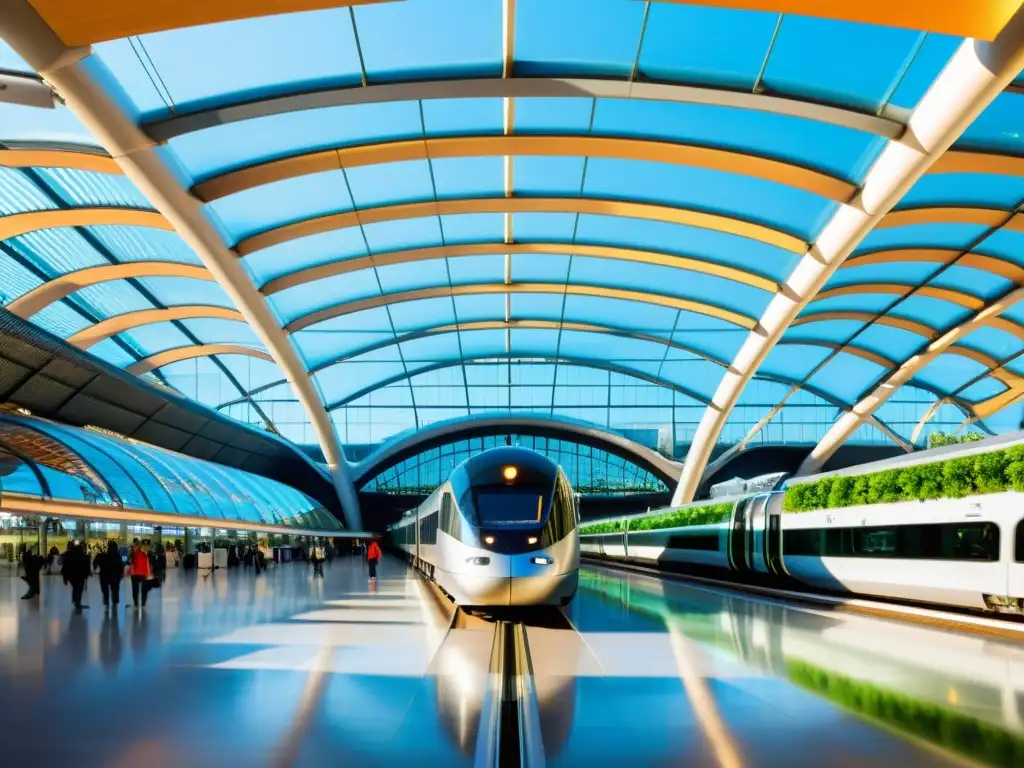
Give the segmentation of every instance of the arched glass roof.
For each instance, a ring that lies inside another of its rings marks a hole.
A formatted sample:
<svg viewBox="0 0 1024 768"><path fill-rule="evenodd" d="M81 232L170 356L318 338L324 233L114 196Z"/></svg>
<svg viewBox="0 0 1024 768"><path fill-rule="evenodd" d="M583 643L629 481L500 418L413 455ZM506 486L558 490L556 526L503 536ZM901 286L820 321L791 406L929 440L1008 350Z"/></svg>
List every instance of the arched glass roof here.
<svg viewBox="0 0 1024 768"><path fill-rule="evenodd" d="M240 470L205 461L93 430L71 427L37 418L5 413L0 415L0 489L7 508L20 499L20 511L60 515L63 504L86 505L94 516L103 516L102 507L114 508L113 517L129 512L143 520L188 518L217 526L325 531L339 531L338 521L311 498L281 483Z"/></svg>
<svg viewBox="0 0 1024 768"><path fill-rule="evenodd" d="M1024 64L1024 19L1015 2L960 4L941 13L923 2L824 4L803 0L677 2L617 0L373 0L352 5L296 1L293 13L274 15L271 1L184 0L152 13L127 0L112 0L103 14L87 14L71 0L48 0L24 11L40 33L10 33L0 64L31 82L37 66L70 106L0 105L0 232L6 308L132 372L159 377L194 398L303 442L318 440L335 467L339 443L373 442L434 419L498 408L582 414L609 428L636 428L644 419L612 419L612 380L628 380L667 410L672 455L688 444L688 474L698 476L716 449L764 440L892 440L910 449L935 429L1006 430L1022 421L1024 313L1017 304L1024 267L1024 94L1014 82ZM73 66L78 80L47 69L62 46L92 46Z"/></svg>

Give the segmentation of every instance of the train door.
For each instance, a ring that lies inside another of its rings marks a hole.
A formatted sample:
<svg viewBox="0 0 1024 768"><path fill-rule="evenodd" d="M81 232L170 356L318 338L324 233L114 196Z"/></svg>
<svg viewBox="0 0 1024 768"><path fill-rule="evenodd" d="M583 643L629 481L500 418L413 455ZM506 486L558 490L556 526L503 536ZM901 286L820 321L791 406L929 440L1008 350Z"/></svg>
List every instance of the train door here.
<svg viewBox="0 0 1024 768"><path fill-rule="evenodd" d="M744 572L748 569L746 549L746 536L747 530L746 515L751 499L747 498L737 501L734 507L729 537L729 555L730 567L737 572Z"/></svg>
<svg viewBox="0 0 1024 768"><path fill-rule="evenodd" d="M782 553L782 547L781 504L771 504L772 495L768 495L765 505L765 512L767 519L765 538L764 554L769 573L777 576L788 575L785 569Z"/></svg>
<svg viewBox="0 0 1024 768"><path fill-rule="evenodd" d="M767 558L765 547L767 540L766 532L767 506L768 495L756 496L750 500L746 513L746 522L747 564L749 568L761 573L768 573Z"/></svg>
<svg viewBox="0 0 1024 768"><path fill-rule="evenodd" d="M1008 595L1011 600L1016 599L1018 610L1024 610L1024 518L1016 522L1012 531L1012 538L1009 549L1008 582Z"/></svg>

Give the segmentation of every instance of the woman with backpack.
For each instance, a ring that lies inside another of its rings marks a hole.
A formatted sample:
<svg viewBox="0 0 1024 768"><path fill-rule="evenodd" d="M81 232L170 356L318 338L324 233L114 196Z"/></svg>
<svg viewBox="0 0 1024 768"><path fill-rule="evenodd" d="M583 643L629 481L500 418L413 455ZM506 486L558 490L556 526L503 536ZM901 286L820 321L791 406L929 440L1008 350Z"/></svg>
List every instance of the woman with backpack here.
<svg viewBox="0 0 1024 768"><path fill-rule="evenodd" d="M372 583L376 583L376 571L378 562L381 556L381 551L379 546L375 540L371 540L367 549L367 560L369 571L369 578Z"/></svg>

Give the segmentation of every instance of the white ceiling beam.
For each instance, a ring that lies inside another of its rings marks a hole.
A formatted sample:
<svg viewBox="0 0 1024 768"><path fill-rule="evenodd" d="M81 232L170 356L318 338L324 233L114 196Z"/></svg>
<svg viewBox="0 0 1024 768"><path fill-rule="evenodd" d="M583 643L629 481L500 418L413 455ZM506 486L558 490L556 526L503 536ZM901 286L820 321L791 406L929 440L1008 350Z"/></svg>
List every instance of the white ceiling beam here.
<svg viewBox="0 0 1024 768"><path fill-rule="evenodd" d="M0 35L64 100L69 109L103 145L134 184L166 218L223 287L290 382L311 423L325 457L349 527L355 531L362 528L358 499L335 428L294 347L278 324L266 302L247 275L242 264L201 211L202 203L182 187L175 175L154 150L154 143L120 106L131 101L99 59L91 56L91 47L68 48L26 0L6 0L0 4Z"/></svg>
<svg viewBox="0 0 1024 768"><path fill-rule="evenodd" d="M965 40L913 111L902 139L890 142L868 172L862 187L849 204L841 205L764 312L755 331L750 333L722 380L693 437L679 485L673 495L673 505L691 502L719 435L747 383L805 306L816 296L834 272L893 207L1020 72L1024 65L1024 9L1018 11L992 44ZM841 417L808 459L833 452L874 409L866 410L861 402ZM890 379L906 382L914 374L901 368Z"/></svg>

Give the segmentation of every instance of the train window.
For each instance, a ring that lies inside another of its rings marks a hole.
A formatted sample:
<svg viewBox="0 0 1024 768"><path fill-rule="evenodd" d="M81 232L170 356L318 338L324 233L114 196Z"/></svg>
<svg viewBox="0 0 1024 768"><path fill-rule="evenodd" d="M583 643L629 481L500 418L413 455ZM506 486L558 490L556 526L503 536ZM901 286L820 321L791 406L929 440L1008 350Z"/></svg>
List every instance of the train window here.
<svg viewBox="0 0 1024 768"><path fill-rule="evenodd" d="M519 487L490 490L481 489L475 495L474 504L479 525L483 527L506 524L516 525L537 524L543 521L545 494L536 488Z"/></svg>
<svg viewBox="0 0 1024 768"><path fill-rule="evenodd" d="M866 527L855 528L839 527L820 529L786 530L783 536L783 555L797 556L882 558L997 561L999 557L999 529L995 523L950 523L943 524Z"/></svg>
<svg viewBox="0 0 1024 768"><path fill-rule="evenodd" d="M1016 525L1015 536L1014 558L1016 562L1024 562L1024 520L1022 520Z"/></svg>
<svg viewBox="0 0 1024 768"><path fill-rule="evenodd" d="M668 547L673 549L717 551L719 547L719 537L718 533L700 533L702 534L678 535L669 537Z"/></svg>
<svg viewBox="0 0 1024 768"><path fill-rule="evenodd" d="M564 474L560 470L556 477L554 495L547 522L542 533L542 546L546 547L568 536L578 526L578 510L571 486Z"/></svg>

